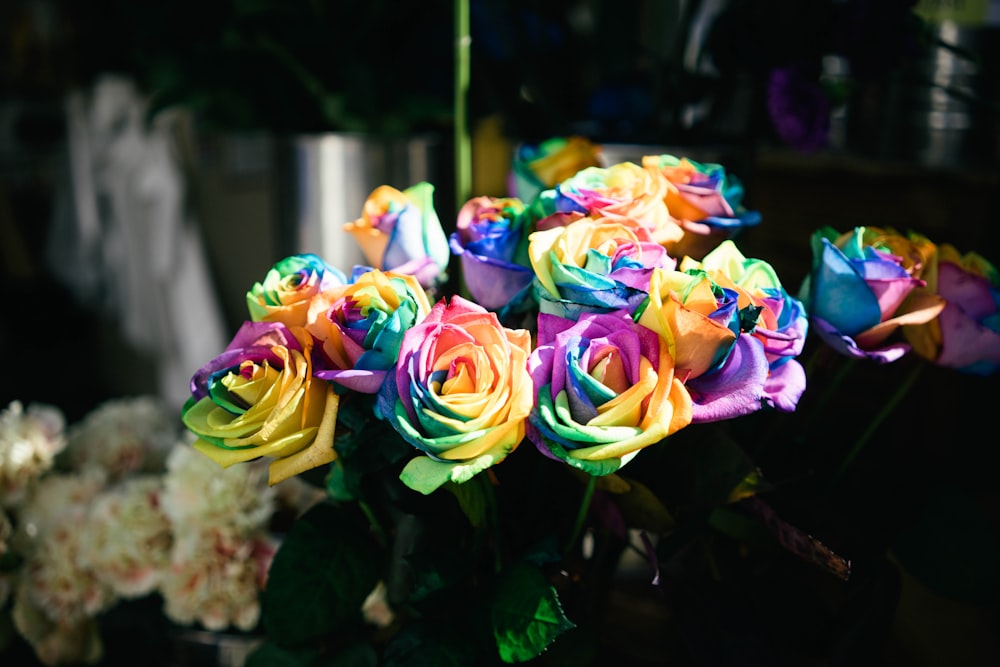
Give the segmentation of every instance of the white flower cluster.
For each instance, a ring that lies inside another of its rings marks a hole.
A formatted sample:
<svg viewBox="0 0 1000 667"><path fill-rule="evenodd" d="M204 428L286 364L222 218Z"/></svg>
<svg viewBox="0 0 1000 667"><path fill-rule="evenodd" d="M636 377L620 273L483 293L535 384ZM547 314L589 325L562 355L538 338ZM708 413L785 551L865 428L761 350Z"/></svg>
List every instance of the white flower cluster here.
<svg viewBox="0 0 1000 667"><path fill-rule="evenodd" d="M145 396L109 400L85 416L83 420L71 426L68 431L66 448L60 458L66 459L69 468L76 470L92 466L102 469L112 482L130 474L162 471L166 457L176 442L178 429L175 416L169 413L158 399Z"/></svg>
<svg viewBox="0 0 1000 667"><path fill-rule="evenodd" d="M268 534L268 524L275 508L274 489L268 485L268 471L265 463L219 469L215 463L189 446L174 448L167 461L167 472L164 483L163 510L172 523L174 540L169 569L164 572L161 588L167 616L180 624L199 623L209 630L223 630L231 625L241 630L250 630L257 624L260 612L258 592L264 588L268 568L278 546Z"/></svg>
<svg viewBox="0 0 1000 667"><path fill-rule="evenodd" d="M269 487L266 468L254 464L222 469L192 448L189 435L158 399L141 397L106 402L67 429L60 410L47 406L24 408L16 401L0 417L0 614L10 613L14 626L46 666L98 661L104 655L98 618L121 601L158 593L163 599L163 613L169 620L182 625L199 624L209 630L253 630L260 617L259 596L277 546L267 530L278 501L275 488Z"/></svg>
<svg viewBox="0 0 1000 667"><path fill-rule="evenodd" d="M42 404L30 406L26 411L19 401L13 401L0 415L0 507L11 507L22 502L31 484L52 468L55 456L67 445L64 433L65 419L63 413L56 407Z"/></svg>

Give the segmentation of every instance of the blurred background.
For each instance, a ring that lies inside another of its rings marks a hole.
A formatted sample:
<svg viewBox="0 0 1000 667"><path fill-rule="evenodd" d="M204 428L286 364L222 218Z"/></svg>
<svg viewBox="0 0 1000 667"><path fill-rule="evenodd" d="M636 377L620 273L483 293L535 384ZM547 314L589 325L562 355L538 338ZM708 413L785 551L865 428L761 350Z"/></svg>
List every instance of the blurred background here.
<svg viewBox="0 0 1000 667"><path fill-rule="evenodd" d="M340 226L358 216L367 193L383 182L402 189L424 179L436 185L435 205L447 232L456 214L454 105L455 1L291 0L118 1L6 0L0 7L0 345L5 352L0 407L14 400L56 404L72 422L109 397L155 393L180 410L192 372L222 349L245 317L245 293L276 261L293 252L317 252L346 271L360 255ZM513 149L519 145L577 133L601 144L610 163L665 152L723 164L744 182L746 207L762 212L763 222L738 240L744 255L768 259L792 292L810 266L809 236L824 224L842 231L864 224L913 231L999 263L995 194L1000 191L1000 2L919 0L470 0L471 78L467 95L473 194L503 195ZM995 650L996 619L909 587L909 609L942 611L900 628L910 643L897 664L978 664L955 658L958 643L974 657ZM977 424L969 414L954 413L954 448L970 442ZM961 639L949 645L924 632L928 618ZM969 385L951 379L942 392L960 406ZM896 433L898 449L921 439L918 425ZM996 386L975 384L980 407ZM886 388L873 382L868 402ZM981 467L975 482L989 482Z"/></svg>
<svg viewBox="0 0 1000 667"><path fill-rule="evenodd" d="M0 227L7 309L0 332L5 348L18 350L0 399L46 399L77 413L110 395L154 389L178 404L196 360L208 359L243 319L245 292L278 258L309 249L346 268L360 255L338 226L357 216L366 193L383 182L402 188L423 179L436 185L436 207L447 228L454 215L454 1L410 2L122 1L9 0L0 11ZM826 223L841 229L867 223L915 230L991 257L991 194L998 184L998 2L959 3L843 0L503 1L469 2L471 41L467 128L473 139L472 194L503 194L513 146L576 133L603 144L610 162L661 150L723 163L745 182L748 206L763 212L765 223L742 241L796 284L809 264L808 233Z"/></svg>

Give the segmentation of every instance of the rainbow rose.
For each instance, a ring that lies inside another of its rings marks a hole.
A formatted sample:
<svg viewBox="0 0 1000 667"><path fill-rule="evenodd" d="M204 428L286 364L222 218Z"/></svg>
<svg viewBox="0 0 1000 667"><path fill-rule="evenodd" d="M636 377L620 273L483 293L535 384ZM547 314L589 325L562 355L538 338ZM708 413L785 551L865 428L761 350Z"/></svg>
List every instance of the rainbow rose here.
<svg viewBox="0 0 1000 667"><path fill-rule="evenodd" d="M530 287L533 275L528 257L527 248L530 220L525 214L525 205L520 199L480 196L467 201L458 212L456 230L449 238L451 253L460 258L463 282L474 300L488 310L497 311L521 303L530 296Z"/></svg>
<svg viewBox="0 0 1000 667"><path fill-rule="evenodd" d="M679 268L684 271L705 271L716 286L736 294L741 329L762 343L768 366L767 378L761 399L766 405L788 412L794 410L805 388L806 380L804 369L795 358L801 354L807 337L809 320L805 309L801 302L787 293L772 266L764 260L744 257L732 240L724 240L700 262L687 257L682 261Z"/></svg>
<svg viewBox="0 0 1000 667"><path fill-rule="evenodd" d="M675 372L673 359L655 332L635 322L626 310L610 313L587 313L574 320L542 313L538 317L538 345L531 355L529 365L536 396L529 420L528 436L542 453L565 462L592 475L605 475L616 471L630 461L642 449L658 442L689 424L692 416L690 396Z"/></svg>
<svg viewBox="0 0 1000 667"><path fill-rule="evenodd" d="M627 220L583 218L565 227L556 227L532 233L529 238L529 256L535 275L535 292L542 312L577 319L582 312L608 312L623 309L633 313L646 298L650 275L654 268L673 268L676 264L661 245L651 241L643 228Z"/></svg>
<svg viewBox="0 0 1000 667"><path fill-rule="evenodd" d="M768 364L762 343L744 332L747 311L740 311L737 292L720 288L703 272L692 273L658 270L651 276L650 299L638 322L659 334L668 353L674 360L674 374L683 381L692 401L692 424L724 420L752 413L761 408L768 374ZM749 318L757 314L750 309Z"/></svg>
<svg viewBox="0 0 1000 667"><path fill-rule="evenodd" d="M310 301L315 295L335 286L344 284L347 280L341 271L329 265L316 254L306 253L287 257L274 264L267 272L263 281L255 283L247 293L246 300L251 321L271 321L280 322L288 326L305 326Z"/></svg>
<svg viewBox="0 0 1000 667"><path fill-rule="evenodd" d="M409 462L399 477L412 489L428 495L447 481L463 483L489 467L502 461L514 450L525 436L525 422L532 406L532 387L526 364L531 348L530 332L522 329L514 330L503 327L495 314L456 295L449 303L443 299L435 304L427 318L404 334L395 373L383 384L378 401L378 411L406 441L424 453Z"/></svg>
<svg viewBox="0 0 1000 667"><path fill-rule="evenodd" d="M945 299L926 290L916 290L927 284L920 276L928 252L925 244L914 242L894 232L873 227L857 227L842 235L827 226L813 233L811 240L813 255L812 268L800 287L799 296L809 314L813 328L825 343L840 354L885 363L895 361L911 350L909 343L889 340L900 327L924 324L935 318L945 307Z"/></svg>
<svg viewBox="0 0 1000 667"><path fill-rule="evenodd" d="M330 384L313 377L311 364L312 338L304 328L268 322L245 322L223 352L195 373L191 381L191 396L182 408L182 422L197 438L193 447L224 467L262 457L274 458L269 467L269 483L273 485L297 474L332 461L336 458L333 443L339 400Z"/></svg>
<svg viewBox="0 0 1000 667"><path fill-rule="evenodd" d="M990 375L1000 370L1000 276L995 266L979 254L971 252L963 255L949 244L941 244L931 256L923 274L926 281L926 289L946 300L946 304L936 318L920 325L904 327L903 334L915 353L937 365L976 375Z"/></svg>
<svg viewBox="0 0 1000 667"><path fill-rule="evenodd" d="M424 287L432 287L445 280L450 255L448 242L433 204L434 187L430 183L422 182L401 191L387 185L380 186L371 193L364 204L362 216L344 225L344 229L352 234L370 266L379 270L413 274Z"/></svg>
<svg viewBox="0 0 1000 667"><path fill-rule="evenodd" d="M759 212L746 209L742 204L744 189L741 180L727 172L724 166L714 163L703 163L667 154L642 156L642 166L660 171L668 184L665 200L668 210L684 229L684 237L667 248L674 257L689 256L700 259L722 241L733 237L742 230L760 224L761 216Z"/></svg>
<svg viewBox="0 0 1000 667"><path fill-rule="evenodd" d="M423 289L412 275L370 270L357 274L351 283L322 292L312 300L306 328L317 342L314 355L315 363L314 377L334 382L343 388L369 394L376 394L389 370L395 366L403 334L427 316L431 307Z"/></svg>
<svg viewBox="0 0 1000 667"><path fill-rule="evenodd" d="M667 181L657 170L643 167L631 162L623 162L607 167L587 167L560 183L553 189L542 192L531 205L531 213L540 228L553 226L540 221L551 215L564 216L578 214L593 218L631 219L647 230L652 241L665 246L680 241L685 231L668 211L665 199L669 187Z"/></svg>
<svg viewBox="0 0 1000 667"><path fill-rule="evenodd" d="M551 138L536 144L526 143L517 147L513 158L508 183L508 191L510 195L528 203L533 202L540 192L552 188L587 167L598 167L602 165L601 147L581 136Z"/></svg>

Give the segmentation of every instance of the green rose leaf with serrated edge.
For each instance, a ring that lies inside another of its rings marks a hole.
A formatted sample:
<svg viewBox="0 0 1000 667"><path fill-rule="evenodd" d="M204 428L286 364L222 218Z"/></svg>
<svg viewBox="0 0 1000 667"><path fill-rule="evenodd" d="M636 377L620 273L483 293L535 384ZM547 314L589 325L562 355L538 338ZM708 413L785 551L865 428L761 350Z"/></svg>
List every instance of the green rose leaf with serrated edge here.
<svg viewBox="0 0 1000 667"><path fill-rule="evenodd" d="M575 627L574 623L565 616L556 592L539 569L527 563L520 563L500 574L490 608L492 628L498 654L502 661L508 664L530 660L538 656L563 633Z"/></svg>
<svg viewBox="0 0 1000 667"><path fill-rule="evenodd" d="M262 598L263 623L269 640L283 647L293 647L327 635L348 632L363 624L361 605L377 583L380 570L380 558L374 557L373 544L367 539L368 525L348 509L323 503L315 506L297 520L283 540L270 568L267 585Z"/></svg>

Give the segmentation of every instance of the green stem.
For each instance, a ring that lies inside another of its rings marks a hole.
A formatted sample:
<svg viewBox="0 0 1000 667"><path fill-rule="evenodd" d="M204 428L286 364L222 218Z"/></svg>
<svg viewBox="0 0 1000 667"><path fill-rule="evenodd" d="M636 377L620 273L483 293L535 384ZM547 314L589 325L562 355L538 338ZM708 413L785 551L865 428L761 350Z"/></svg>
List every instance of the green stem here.
<svg viewBox="0 0 1000 667"><path fill-rule="evenodd" d="M454 57L455 61L454 86L454 156L456 213L471 196L471 147L468 129L467 110L467 95L470 79L470 46L471 42L469 12L469 0L455 0L455 34Z"/></svg>
<svg viewBox="0 0 1000 667"><path fill-rule="evenodd" d="M359 499L358 502L359 507L365 515L371 528L383 546L387 544L388 542L387 534L371 508L365 501Z"/></svg>
<svg viewBox="0 0 1000 667"><path fill-rule="evenodd" d="M570 538L566 543L563 551L564 555L569 554L575 546L581 535L583 528L597 484L597 477L593 475L589 475L587 485L584 491Z"/></svg>
<svg viewBox="0 0 1000 667"><path fill-rule="evenodd" d="M907 394L914 384L927 364L922 361L917 361L914 367L875 417L854 444L831 479L831 486L837 483L868 441L875 433L880 426Z"/></svg>
<svg viewBox="0 0 1000 667"><path fill-rule="evenodd" d="M499 511L492 481L486 471L476 476L482 488L487 510L487 530L492 530L494 546L493 548L494 556L494 563L495 571L498 572L502 569L503 561L501 549L501 537Z"/></svg>

